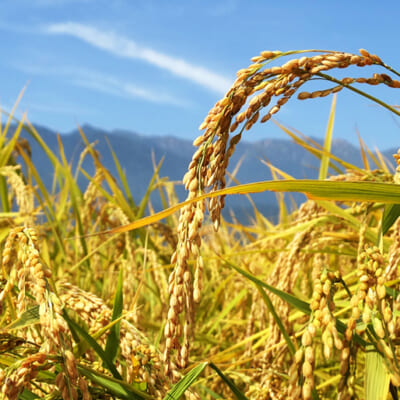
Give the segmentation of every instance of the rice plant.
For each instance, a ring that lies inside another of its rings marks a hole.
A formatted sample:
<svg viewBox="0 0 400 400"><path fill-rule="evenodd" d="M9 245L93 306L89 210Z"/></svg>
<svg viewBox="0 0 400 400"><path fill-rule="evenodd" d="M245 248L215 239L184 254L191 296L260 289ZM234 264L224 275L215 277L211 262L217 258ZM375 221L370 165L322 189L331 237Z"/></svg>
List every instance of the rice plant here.
<svg viewBox="0 0 400 400"><path fill-rule="evenodd" d="M163 180L157 166L144 199L135 204L124 173L112 149L119 176L113 177L102 164L94 145L80 132L86 146L74 171L66 158L60 137L58 154L53 153L25 117L14 126L12 111L0 132L0 177L2 270L0 284L0 392L3 399L153 399L204 398L273 399L376 399L397 398L400 384L399 337L400 189L400 153L394 156L396 170L392 171L380 153L373 153L360 141L364 169L338 159L330 151L336 102L334 97L323 147L281 125L282 129L294 140L321 160L318 180L296 180L269 164L275 180L226 187L228 163L243 134L259 120L268 122L292 96L302 100L334 95L345 88L374 101L399 116L400 110L358 88L361 84L400 88L399 73L376 56L361 49L359 55L333 51L312 50L287 52L267 51L252 59L252 64L241 72L224 98L217 102L199 128L204 132L193 142L197 149L182 181L189 193L186 202L178 203L173 183ZM309 199L292 213L280 197L280 221L274 225L254 207L254 221L247 226L221 219L226 196L239 193L244 195L268 190L304 192ZM54 169L54 183L51 191L45 186L30 157L28 144L18 139L23 128L42 146ZM331 73L337 68L376 66L385 70L366 78L336 78ZM150 199L151 190L159 190L166 210L153 214ZM311 79L330 86L310 93L301 90ZM92 176L82 168L84 158L91 158L96 171ZM81 190L76 181L82 176L87 179L87 189ZM291 59L277 66L283 57Z"/></svg>

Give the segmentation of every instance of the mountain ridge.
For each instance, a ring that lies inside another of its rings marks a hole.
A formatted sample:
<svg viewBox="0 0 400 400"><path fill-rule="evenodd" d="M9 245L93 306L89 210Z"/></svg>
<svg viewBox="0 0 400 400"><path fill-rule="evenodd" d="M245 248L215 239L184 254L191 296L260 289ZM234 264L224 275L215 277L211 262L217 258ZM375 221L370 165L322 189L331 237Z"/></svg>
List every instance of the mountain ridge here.
<svg viewBox="0 0 400 400"><path fill-rule="evenodd" d="M167 177L173 181L180 181L185 173L196 148L192 144L192 140L179 138L172 136L148 136L132 131L117 129L109 131L86 124L81 128L90 143L96 142L95 148L100 154L102 163L114 176L118 176L111 154L108 143L110 144L124 170L135 201L138 203L144 195L153 174L152 154L157 164L163 157L164 160L160 170L160 176ZM228 171L232 172L237 164L241 163L235 178L241 183L246 183L272 179L269 168L260 161L267 160L273 165L295 178L307 178L314 179L318 177L319 160L292 140L288 139L268 138L256 142L240 141L230 161ZM32 159L47 187L51 187L52 177L52 166L40 147L31 137L28 132L24 131L20 135L29 141L32 152ZM60 135L67 160L71 161L72 167L76 167L79 156L85 146L78 129ZM332 153L342 159L361 167L362 161L360 149L343 139L332 139ZM270 217L277 215L277 208L274 192L251 195L259 210ZM230 207L242 220L252 214L250 203L242 196L228 196L226 216ZM36 129L46 144L55 154L59 154L56 132L43 126L35 125ZM94 174L94 164L86 160L82 166L89 174ZM179 199L184 200L186 193L182 185L177 185L176 188ZM160 200L155 194L152 198L154 208L159 211L162 207ZM389 149L381 153L389 159L397 150ZM82 175L78 183L83 190L86 186L87 181ZM298 203L305 198L302 194L293 194L294 199ZM322 139L314 139L312 139L322 144Z"/></svg>

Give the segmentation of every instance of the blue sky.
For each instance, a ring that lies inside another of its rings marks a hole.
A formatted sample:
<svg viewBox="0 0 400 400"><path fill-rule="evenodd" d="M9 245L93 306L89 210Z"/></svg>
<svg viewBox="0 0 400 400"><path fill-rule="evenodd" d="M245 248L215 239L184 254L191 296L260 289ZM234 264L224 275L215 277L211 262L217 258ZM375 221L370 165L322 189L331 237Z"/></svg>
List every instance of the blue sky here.
<svg viewBox="0 0 400 400"><path fill-rule="evenodd" d="M85 123L109 130L118 128L132 130L145 135L172 135L193 140L198 134L198 127L209 110L234 81L236 71L249 65L249 59L263 50L328 49L357 53L360 47L378 55L388 64L400 70L400 55L398 51L399 11L398 1L375 2L371 1L289 1L275 2L252 0L143 0L2 0L0 15L0 106L9 111L22 88L27 84L27 88L19 107L19 116L25 110L33 123L44 125L63 133ZM338 94L334 136L357 143L357 129L369 146L383 148L400 146L400 119L374 104L353 94L343 91ZM328 98L306 101L290 100L276 116L279 121L308 135L323 137L332 98ZM286 136L269 121L247 132L244 138L251 141ZM400 104L400 89L362 87L372 94L379 96L390 104ZM370 77L375 70L370 69L353 70L337 76L357 75Z"/></svg>

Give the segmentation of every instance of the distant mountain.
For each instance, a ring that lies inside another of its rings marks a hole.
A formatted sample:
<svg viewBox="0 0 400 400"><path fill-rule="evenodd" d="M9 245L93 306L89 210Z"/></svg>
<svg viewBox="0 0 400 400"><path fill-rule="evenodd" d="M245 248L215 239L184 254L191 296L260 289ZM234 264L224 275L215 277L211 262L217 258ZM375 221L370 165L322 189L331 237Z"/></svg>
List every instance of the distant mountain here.
<svg viewBox="0 0 400 400"><path fill-rule="evenodd" d="M192 145L192 140L185 140L170 136L144 136L132 131L117 130L107 131L85 124L82 129L90 143L97 142L95 148L101 156L102 163L116 177L118 176L107 141L109 142L126 174L131 191L136 202L140 202L147 188L153 174L152 153L157 164L163 157L164 159L159 175L174 181L180 181L185 173L195 149ZM319 160L311 154L290 140L274 139L267 139L262 141L254 142L241 141L230 161L229 171L233 171L236 165L241 162L235 178L241 183L247 183L271 179L270 169L260 160L267 160L272 164L295 178L316 178L318 174ZM32 159L47 186L51 188L52 178L52 166L43 151L26 131L20 135L29 141L32 149ZM75 167L85 146L79 132L77 130L61 135L66 159ZM335 139L332 145L332 153L344 160L358 166L362 165L360 150L347 141ZM231 210L243 221L253 214L251 205L244 196L230 196L226 205L225 216ZM277 215L276 196L272 193L251 195L259 210L269 217ZM36 126L37 130L46 144L55 154L59 154L59 147L56 133L44 127ZM95 171L89 156L82 166L91 174ZM185 197L185 191L182 185L177 185L177 194L182 201ZM161 209L160 199L155 195L152 199L155 209ZM397 149L392 149L382 153L390 159ZM294 194L294 199L298 202L305 198L299 194ZM82 177L79 183L82 188L86 187L87 181Z"/></svg>

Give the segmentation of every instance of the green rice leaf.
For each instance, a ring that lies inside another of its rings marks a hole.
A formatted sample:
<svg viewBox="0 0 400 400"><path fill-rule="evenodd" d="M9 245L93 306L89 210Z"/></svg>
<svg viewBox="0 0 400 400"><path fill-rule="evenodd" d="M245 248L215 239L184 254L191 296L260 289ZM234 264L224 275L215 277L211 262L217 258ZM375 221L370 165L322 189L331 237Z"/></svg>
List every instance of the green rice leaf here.
<svg viewBox="0 0 400 400"><path fill-rule="evenodd" d="M91 335L84 330L81 326L76 323L70 318L65 310L63 310L63 317L67 322L72 332L73 331L88 343L92 349L96 352L103 362L103 364L112 374L116 379L122 380L122 378L112 361L108 358L105 352Z"/></svg>
<svg viewBox="0 0 400 400"><path fill-rule="evenodd" d="M2 111L5 115L9 115L6 123L1 133L0 138L0 147L3 146L4 140L6 136L10 126L12 120L14 120L19 123L21 122L13 116L15 115L14 114L17 108L17 107L21 100L26 88L26 85L20 92L17 99L12 108L10 112L8 113L3 110Z"/></svg>
<svg viewBox="0 0 400 400"><path fill-rule="evenodd" d="M112 394L118 398L129 400L150 400L154 397L147 394L124 382L100 373L97 371L79 365L77 368L80 374L84 376L89 380L107 390Z"/></svg>
<svg viewBox="0 0 400 400"><path fill-rule="evenodd" d="M120 321L126 317L126 315L121 315L119 318L115 319L95 332L91 333L92 338L97 341L97 340L108 332L109 332L112 327L117 324L121 322ZM85 341L81 341L79 335L77 337L75 334L77 332L72 331L73 336L74 335L74 339L78 346L74 350L74 354L78 356L80 356L84 354L90 347L89 343ZM69 313L70 311L74 312L74 311L67 308L66 309ZM84 325L84 321L82 321L83 326Z"/></svg>
<svg viewBox="0 0 400 400"><path fill-rule="evenodd" d="M4 146L1 150L0 153L0 165L1 167L7 164L8 163L13 150L14 150L18 139L22 130L23 126L23 122L25 118L25 114L24 114L15 131L15 132L10 139Z"/></svg>
<svg viewBox="0 0 400 400"><path fill-rule="evenodd" d="M282 299L299 310L308 315L311 313L310 307L308 303L292 295L274 287L260 280L250 273L240 268L224 258L220 256L221 260L222 259L231 267L251 281L275 294Z"/></svg>
<svg viewBox="0 0 400 400"><path fill-rule="evenodd" d="M113 200L126 214L129 218L133 219L134 215L131 204L127 200L124 195L124 194L117 183L115 179L105 167L101 163L98 155L90 144L84 133L80 127L78 127L82 139L86 145L88 150L92 157L94 161L96 168L101 169L105 179L113 195Z"/></svg>
<svg viewBox="0 0 400 400"><path fill-rule="evenodd" d="M149 202L150 196L153 189L154 182L155 182L158 176L161 167L164 160L164 158L163 157L155 169L149 184L146 190L146 192L141 202L140 203L139 208L136 214L136 218L142 218L145 213L146 208Z"/></svg>
<svg viewBox="0 0 400 400"><path fill-rule="evenodd" d="M18 397L19 400L33 400L41 398L37 395L36 395L30 391L26 389L23 390L23 391Z"/></svg>
<svg viewBox="0 0 400 400"><path fill-rule="evenodd" d="M312 394L311 392L312 398L314 400L320 400L320 398L316 389L315 390L315 386L312 390Z"/></svg>
<svg viewBox="0 0 400 400"><path fill-rule="evenodd" d="M6 330L19 329L24 328L29 326L40 322L39 309L39 305L36 305L22 313L20 317L5 328Z"/></svg>
<svg viewBox="0 0 400 400"><path fill-rule="evenodd" d="M230 379L224 374L222 372L215 364L211 363L210 362L210 367L214 369L224 382L227 384L238 400L248 400L246 396L241 392L233 382L231 379Z"/></svg>
<svg viewBox="0 0 400 400"><path fill-rule="evenodd" d="M23 123L22 119L18 124L17 128L15 132L9 141L5 145L4 139L6 138L2 136L0 143L1 143L0 160L0 168L7 164L20 134ZM2 210L6 212L11 212L11 207L10 200L8 196L8 191L6 178L4 176L0 176L0 198L2 206ZM26 118L24 113L23 119Z"/></svg>
<svg viewBox="0 0 400 400"><path fill-rule="evenodd" d="M382 234L385 235L389 229L393 226L397 219L400 215L400 204L391 204L385 206L383 215L382 220Z"/></svg>
<svg viewBox="0 0 400 400"><path fill-rule="evenodd" d="M244 276L258 285L266 289L275 294L283 300L305 314L310 315L311 311L310 307L308 303L292 295L274 287L260 280L250 273L240 268L224 258L220 256L218 256L222 259L231 267ZM366 347L368 343L362 338L358 334L354 334L353 337L354 341L364 347ZM336 319L336 326L339 332L343 334L347 327L342 321Z"/></svg>
<svg viewBox="0 0 400 400"><path fill-rule="evenodd" d="M296 350L294 345L281 320L276 312L272 302L269 297L265 292L263 288L260 285L256 284L257 287L259 291L262 296L264 301L267 306L268 309L273 317L281 332L288 346L288 348L291 354L294 355Z"/></svg>
<svg viewBox="0 0 400 400"><path fill-rule="evenodd" d="M233 300L228 303L228 304L218 315L210 329L208 330L207 335L211 335L212 333L219 324L228 314L243 298L247 293L247 289L242 289Z"/></svg>
<svg viewBox="0 0 400 400"><path fill-rule="evenodd" d="M129 185L127 180L126 175L122 168L117 156L114 151L108 138L106 136L105 139L110 150L112 156L123 188L127 197L127 199L129 203L133 209L136 209L136 205L132 196Z"/></svg>
<svg viewBox="0 0 400 400"><path fill-rule="evenodd" d="M116 324L111 327L110 332L107 338L106 346L105 351L107 357L110 362L114 363L116 358L119 347L120 327L121 323L120 320ZM115 295L113 308L112 321L119 319L121 317L123 309L123 273L122 268L119 273L118 281Z"/></svg>
<svg viewBox="0 0 400 400"><path fill-rule="evenodd" d="M214 399L225 399L222 396L217 393L206 386L204 385L199 384L198 386L199 388L200 389L209 395L209 397L207 398Z"/></svg>
<svg viewBox="0 0 400 400"><path fill-rule="evenodd" d="M66 158L63 144L60 136L57 135L58 142L60 155L62 162L63 166L63 170L65 178L65 183L68 187L72 208L73 209L79 235L83 236L84 233L80 208L80 204L83 196L81 191L71 172L71 169ZM87 255L88 251L86 240L84 237L80 237L80 241L83 249ZM90 265L88 261L87 263L88 267Z"/></svg>
<svg viewBox="0 0 400 400"><path fill-rule="evenodd" d="M185 375L179 382L174 385L164 398L163 400L177 400L181 398L185 392L196 380L203 371L208 364L208 362L203 362L198 365Z"/></svg>

